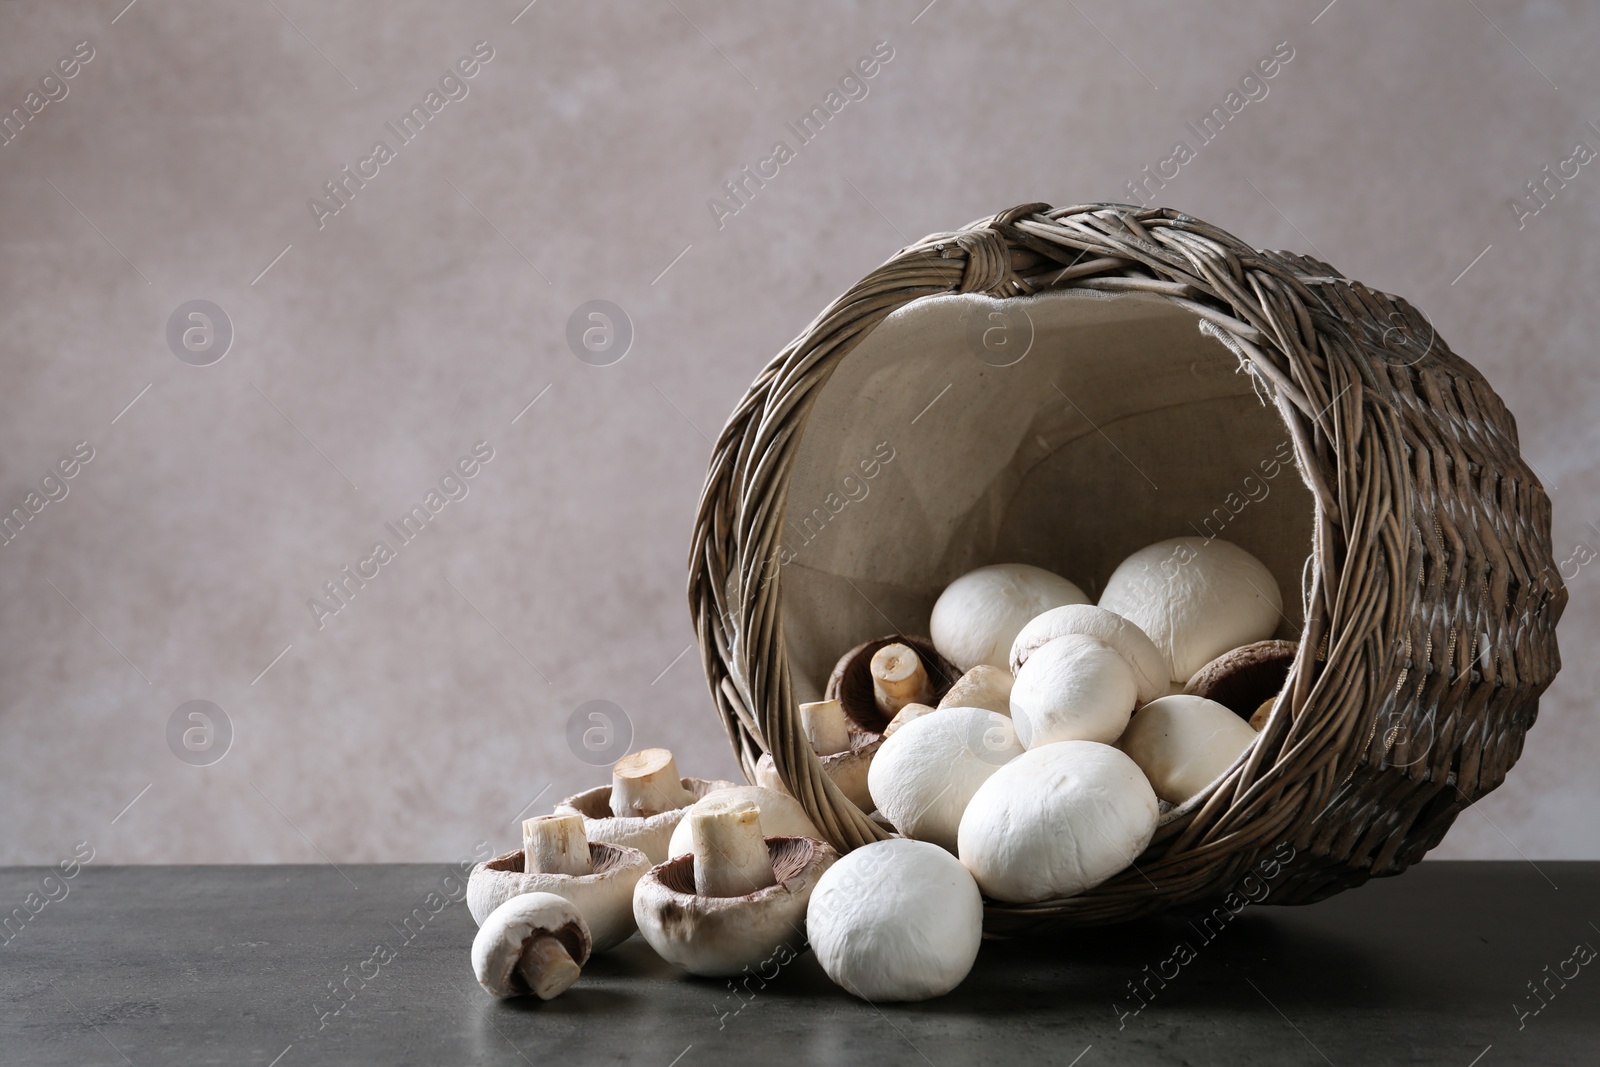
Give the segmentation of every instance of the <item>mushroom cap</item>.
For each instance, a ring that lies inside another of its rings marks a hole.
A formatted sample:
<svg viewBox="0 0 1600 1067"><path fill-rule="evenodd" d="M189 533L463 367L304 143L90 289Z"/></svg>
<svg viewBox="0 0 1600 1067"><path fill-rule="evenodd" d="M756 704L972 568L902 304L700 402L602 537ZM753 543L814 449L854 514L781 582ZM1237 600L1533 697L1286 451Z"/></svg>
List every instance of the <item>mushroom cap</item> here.
<svg viewBox="0 0 1600 1067"><path fill-rule="evenodd" d="M1100 597L1098 605L1130 620L1150 637L1166 659L1170 678L1183 683L1210 660L1235 647L1271 637L1281 619L1282 595L1273 573L1255 556L1228 541L1191 536L1159 542L1134 552L1115 569Z"/></svg>
<svg viewBox="0 0 1600 1067"><path fill-rule="evenodd" d="M1298 651L1298 642L1283 640L1266 640L1235 648L1211 660L1190 678L1183 691L1188 694L1204 697L1222 704L1239 715L1251 714L1265 701L1275 698L1284 688Z"/></svg>
<svg viewBox="0 0 1600 1067"><path fill-rule="evenodd" d="M467 902L471 915L481 925L499 906L515 896L539 891L567 898L583 915L589 927L594 952L604 951L626 940L636 928L632 911L632 895L637 882L652 864L639 849L607 843L590 841L591 874L577 875L525 872L525 852L518 848L475 865L468 878Z"/></svg>
<svg viewBox="0 0 1600 1067"><path fill-rule="evenodd" d="M785 946L795 955L803 948L806 907L817 881L838 857L834 849L823 841L802 837L773 837L765 839L777 883L742 896L724 897L696 895L693 853L663 862L646 873L636 887L632 906L640 932L662 958L694 974L713 977L737 974L747 966L756 967Z"/></svg>
<svg viewBox="0 0 1600 1067"><path fill-rule="evenodd" d="M1010 669L1016 673L1035 650L1057 638L1071 634L1081 634L1101 639L1124 657L1132 670L1137 686L1137 703L1143 704L1167 694L1169 686L1167 663L1160 650L1145 632L1129 620L1102 607L1088 604L1077 604L1051 609L1029 621L1018 634L1010 652Z"/></svg>
<svg viewBox="0 0 1600 1067"><path fill-rule="evenodd" d="M954 707L940 710L908 722L884 741L869 770L869 790L878 810L906 837L931 842L955 853L961 816L973 794L998 768L1024 751L1009 718L983 708Z"/></svg>
<svg viewBox="0 0 1600 1067"><path fill-rule="evenodd" d="M819 757L825 775L864 813L874 809L868 783L870 768L885 739L880 734L851 734L851 748L839 753Z"/></svg>
<svg viewBox="0 0 1600 1067"><path fill-rule="evenodd" d="M976 707L992 711L1010 717L1010 696L1014 683L1012 672L986 664L979 664L961 676L939 702L939 708L966 707Z"/></svg>
<svg viewBox="0 0 1600 1067"><path fill-rule="evenodd" d="M805 917L810 943L827 975L845 990L870 1002L923 1000L947 994L967 976L976 958L982 936L983 906L981 894L970 873L948 852L934 843L904 839L891 839L862 846L841 858L819 881Z"/></svg>
<svg viewBox="0 0 1600 1067"><path fill-rule="evenodd" d="M665 860L672 832L687 810L688 806L645 817L615 816L610 806L611 788L609 784L579 793L560 802L553 810L557 813L577 813L584 816L586 835L591 842L598 841L635 848L644 853L652 864ZM735 787L733 782L685 777L681 779L682 787L691 793L696 800L715 790Z"/></svg>
<svg viewBox="0 0 1600 1067"><path fill-rule="evenodd" d="M825 699L838 699L847 716L851 731L876 734L884 730L889 720L877 707L870 667L873 657L879 649L891 644L904 644L917 653L927 673L936 700L946 692L961 673L936 650L932 642L925 638L900 634L892 634L868 641L856 646L840 657L825 687Z"/></svg>
<svg viewBox="0 0 1600 1067"><path fill-rule="evenodd" d="M475 974L482 987L494 996L503 997L527 994L530 989L517 969L524 947L529 940L542 934L554 936L565 948L575 964L581 967L587 962L591 949L590 930L582 914L569 900L551 893L533 892L512 897L487 916L474 938L471 954Z"/></svg>
<svg viewBox="0 0 1600 1067"><path fill-rule="evenodd" d="M1179 694L1155 700L1140 710L1117 745L1142 769L1158 797L1179 806L1224 774L1255 740L1258 734L1245 719L1220 703L1195 695Z"/></svg>
<svg viewBox="0 0 1600 1067"><path fill-rule="evenodd" d="M930 630L935 647L964 672L981 663L1009 670L1009 656L1012 643L1025 624L1040 613L1061 605L1090 603L1089 599L1074 582L1041 568L1024 564L996 564L975 569L950 583L935 602L930 619Z"/></svg>
<svg viewBox="0 0 1600 1067"><path fill-rule="evenodd" d="M823 837L800 803L791 796L760 786L735 786L709 793L688 810L694 810L706 802L747 800L756 804L759 810L759 822L763 837L805 837L819 839ZM690 822L687 812L671 835L668 852L669 858L684 855L692 851Z"/></svg>
<svg viewBox="0 0 1600 1067"><path fill-rule="evenodd" d="M758 758L755 767L756 785L778 794L792 796L778 772L773 758L770 753L763 752Z"/></svg>
<svg viewBox="0 0 1600 1067"><path fill-rule="evenodd" d="M977 790L964 813L958 832L958 854L986 895L1004 902L1031 903L1068 897L1099 884L1130 865L1151 841L1158 819L1158 798L1134 760L1110 745L1086 741L1065 741L1034 748L1002 767Z"/></svg>
<svg viewBox="0 0 1600 1067"><path fill-rule="evenodd" d="M1127 725L1137 700L1138 688L1133 669L1115 648L1097 637L1075 633L1056 638L1033 651L1018 673L1011 695L1012 718L1018 739L1028 749L1068 739L1113 743Z"/></svg>

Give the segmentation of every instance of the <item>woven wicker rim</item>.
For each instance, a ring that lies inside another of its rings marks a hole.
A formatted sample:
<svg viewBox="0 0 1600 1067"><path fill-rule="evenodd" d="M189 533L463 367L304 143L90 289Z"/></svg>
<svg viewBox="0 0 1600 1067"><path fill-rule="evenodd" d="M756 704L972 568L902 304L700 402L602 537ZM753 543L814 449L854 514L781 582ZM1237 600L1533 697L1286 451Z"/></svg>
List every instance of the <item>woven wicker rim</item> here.
<svg viewBox="0 0 1600 1067"><path fill-rule="evenodd" d="M784 783L841 852L889 836L828 782L800 732L784 639L777 553L793 460L811 407L834 369L889 313L922 296L980 292L1000 299L1066 287L1155 295L1189 311L1251 371L1286 425L1316 506L1304 632L1288 682L1255 746L1212 787L1165 817L1153 845L1124 873L1077 897L1028 905L987 905L986 927L999 934L1117 921L1223 895L1265 856L1294 851L1271 882L1272 902L1310 902L1378 875L1397 873L1438 843L1459 811L1501 783L1560 664L1554 631L1567 597L1551 554L1549 497L1519 453L1514 420L1482 376L1452 352L1410 304L1346 279L1317 259L1253 249L1221 229L1169 209L1093 204L1059 208L1030 203L904 248L834 302L763 369L717 439L700 503L690 556L689 600L712 697L748 778L761 752L770 752Z"/></svg>

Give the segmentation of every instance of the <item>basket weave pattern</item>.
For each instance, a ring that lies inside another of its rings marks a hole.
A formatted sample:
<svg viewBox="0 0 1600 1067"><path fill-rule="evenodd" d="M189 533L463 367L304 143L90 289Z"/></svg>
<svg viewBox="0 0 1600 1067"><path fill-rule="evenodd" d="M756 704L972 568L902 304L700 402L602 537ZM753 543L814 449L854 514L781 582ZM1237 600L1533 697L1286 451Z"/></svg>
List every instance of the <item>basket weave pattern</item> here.
<svg viewBox="0 0 1600 1067"><path fill-rule="evenodd" d="M1229 234L1176 211L1101 204L1057 208L1031 203L903 249L833 303L764 368L728 421L714 448L690 549L689 599L712 697L748 777L762 752L770 752L786 784L835 846L845 851L887 835L827 782L801 731L785 648L778 552L791 467L811 406L841 360L892 311L923 296L979 292L1002 298L1062 287L1153 293L1190 311L1247 366L1285 423L1316 504L1304 630L1287 688L1252 750L1232 772L1168 819L1133 868L1070 900L987 907L986 928L1002 935L1112 922L1218 898L1284 841L1295 855L1271 885L1272 903L1306 903L1405 868L1439 842L1459 811L1498 786L1519 755L1542 693L1560 668L1554 629L1567 599L1551 554L1549 497L1519 453L1514 419L1481 375L1452 352L1408 303L1347 280L1316 259L1252 249Z"/></svg>

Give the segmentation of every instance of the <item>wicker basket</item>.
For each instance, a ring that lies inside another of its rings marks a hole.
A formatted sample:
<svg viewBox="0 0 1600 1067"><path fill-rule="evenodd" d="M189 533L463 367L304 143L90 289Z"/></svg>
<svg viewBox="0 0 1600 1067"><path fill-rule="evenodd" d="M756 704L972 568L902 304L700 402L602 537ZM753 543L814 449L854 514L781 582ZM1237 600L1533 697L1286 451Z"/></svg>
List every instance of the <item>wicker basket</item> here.
<svg viewBox="0 0 1600 1067"><path fill-rule="evenodd" d="M1271 565L1286 593L1282 636L1300 640L1290 677L1255 745L1213 786L1163 817L1154 841L1131 868L1086 894L1032 905L988 904L985 928L999 936L1120 921L1169 909L1208 906L1273 857L1267 901L1304 904L1409 866L1440 841L1460 810L1497 787L1519 755L1542 693L1560 667L1554 630L1567 596L1551 557L1549 497L1519 454L1514 420L1480 374L1448 349L1411 305L1346 279L1313 258L1254 250L1227 233L1169 209L1028 204L903 249L828 307L762 371L718 437L698 513L690 561L689 597L710 692L748 777L763 751L830 841L843 852L887 835L826 781L799 728L797 702L816 698L834 655L882 632L923 633L938 589L972 565L1008 560L1048 565L1096 594L1118 558L1145 543L1199 531L1195 517L1222 514L1227 534ZM1271 497L1233 512L1242 469L1265 486L1267 469L1242 466L1276 435L1288 443ZM1021 362L989 357L984 320L1025 330L1032 348ZM851 466L851 448L879 428L892 453ZM848 471L824 510L795 499L797 479L812 493ZM1036 442L1014 434L1005 413L1032 411ZM1015 448L999 475L980 464ZM815 538L822 563L806 562L804 539Z"/></svg>

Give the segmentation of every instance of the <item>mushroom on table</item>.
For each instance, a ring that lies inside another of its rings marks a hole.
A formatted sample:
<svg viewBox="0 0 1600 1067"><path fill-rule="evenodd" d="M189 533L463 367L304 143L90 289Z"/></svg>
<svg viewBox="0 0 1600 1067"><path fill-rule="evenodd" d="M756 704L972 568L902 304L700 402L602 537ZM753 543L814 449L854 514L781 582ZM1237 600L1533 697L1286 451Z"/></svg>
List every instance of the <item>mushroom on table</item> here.
<svg viewBox="0 0 1600 1067"><path fill-rule="evenodd" d="M870 1002L923 1000L949 993L966 977L975 962L982 936L983 901L972 875L948 852L934 843L892 838L863 846L842 857L819 880L805 915L806 930L817 959L829 977L847 991Z"/></svg>
<svg viewBox="0 0 1600 1067"><path fill-rule="evenodd" d="M468 878L467 901L471 915L481 925L496 908L515 896L535 892L553 893L573 903L583 915L591 932L593 952L605 951L627 939L635 929L631 900L635 885L652 864L639 849L587 840L582 815L568 813L534 817L524 821L524 847L476 865Z"/></svg>
<svg viewBox="0 0 1600 1067"><path fill-rule="evenodd" d="M698 806L690 815L691 852L656 866L641 879L634 893L634 914L642 935L662 958L692 973L707 976L732 975L771 959L786 948L791 957L804 946L804 913L814 885L838 855L823 841L800 837L763 837L758 806L745 799L731 799Z"/></svg>
<svg viewBox="0 0 1600 1067"><path fill-rule="evenodd" d="M731 787L736 783L679 777L673 754L665 748L643 749L621 759L613 766L612 783L574 795L556 805L555 813L582 815L587 839L637 848L653 863L664 861L671 835L688 806L700 797L717 789Z"/></svg>
<svg viewBox="0 0 1600 1067"><path fill-rule="evenodd" d="M563 993L576 981L591 952L591 935L584 918L572 903L554 894L537 892L517 895L495 909L478 930L471 949L474 972L482 988L498 998L532 994L546 1001Z"/></svg>
<svg viewBox="0 0 1600 1067"><path fill-rule="evenodd" d="M692 853L692 817L696 810L703 810L715 803L743 800L756 804L759 810L759 823L763 837L804 837L821 839L822 835L799 802L789 795L758 786L738 786L709 793L690 807L674 831L668 849L669 859Z"/></svg>

